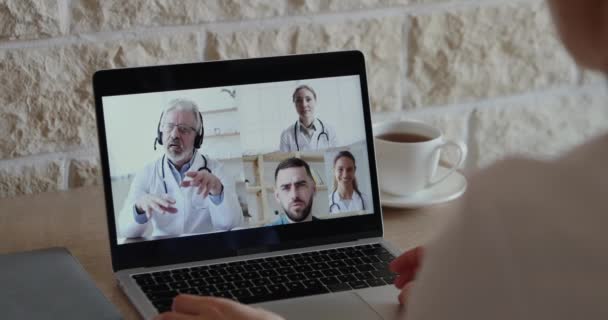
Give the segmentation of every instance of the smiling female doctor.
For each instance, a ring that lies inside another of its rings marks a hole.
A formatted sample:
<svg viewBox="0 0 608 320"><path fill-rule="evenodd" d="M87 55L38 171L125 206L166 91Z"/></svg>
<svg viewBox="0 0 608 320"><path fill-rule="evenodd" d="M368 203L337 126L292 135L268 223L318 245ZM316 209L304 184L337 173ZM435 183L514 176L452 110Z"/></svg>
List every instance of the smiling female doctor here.
<svg viewBox="0 0 608 320"><path fill-rule="evenodd" d="M367 196L361 192L358 188L356 176L356 164L355 159L352 153L348 151L340 151L333 160L334 176L334 190L329 194L330 208L330 214L334 214L344 212L364 211L370 208L371 205Z"/></svg>
<svg viewBox="0 0 608 320"><path fill-rule="evenodd" d="M210 159L198 152L203 140L204 132L202 117L195 102L178 99L170 102L159 121L155 142L163 146L164 155L153 162L146 165L134 178L129 193L119 217L119 231L122 236L129 238L143 236L147 229L151 226L153 236L177 235L229 230L242 224L243 216L232 179L223 171L223 166L217 161Z"/></svg>
<svg viewBox="0 0 608 320"><path fill-rule="evenodd" d="M279 148L281 152L310 151L321 150L337 146L338 143L335 130L332 126L315 117L315 111L317 100L316 92L309 85L301 85L296 88L292 96L292 100L299 118L296 122L283 131L281 135Z"/></svg>

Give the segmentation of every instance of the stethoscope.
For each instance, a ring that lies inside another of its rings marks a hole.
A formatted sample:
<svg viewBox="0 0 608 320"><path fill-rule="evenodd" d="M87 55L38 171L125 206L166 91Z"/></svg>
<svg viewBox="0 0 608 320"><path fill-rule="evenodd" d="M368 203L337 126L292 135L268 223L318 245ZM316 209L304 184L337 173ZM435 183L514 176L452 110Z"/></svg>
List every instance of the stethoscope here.
<svg viewBox="0 0 608 320"><path fill-rule="evenodd" d="M317 138L317 149L319 144L320 138L323 134L324 135L326 139L328 144L329 144L329 138L327 132L325 131L325 127L323 123L320 119L317 118L316 120L318 120L321 125L321 129L322 129ZM298 133L297 129L299 121L295 121L297 122L294 125L294 137L297 150L298 151L300 151L298 142L297 133Z"/></svg>
<svg viewBox="0 0 608 320"><path fill-rule="evenodd" d="M329 208L330 209L330 213L332 213L334 212L333 208L336 207L337 207L338 211L341 211L341 208L339 204L335 202L335 196L336 190L334 190L331 198L332 202ZM365 204L363 200L362 194L357 190L355 189L354 191L359 195L362 207L362 210L365 210Z"/></svg>
<svg viewBox="0 0 608 320"><path fill-rule="evenodd" d="M165 192L165 194L168 194L168 190L165 179L165 173L164 164L166 155L163 155L162 159L161 160L161 165L162 179ZM201 154L201 156L204 162L204 165L197 170L200 171L204 170L210 172L208 173L212 173L212 172L207 166L207 160L205 156Z"/></svg>

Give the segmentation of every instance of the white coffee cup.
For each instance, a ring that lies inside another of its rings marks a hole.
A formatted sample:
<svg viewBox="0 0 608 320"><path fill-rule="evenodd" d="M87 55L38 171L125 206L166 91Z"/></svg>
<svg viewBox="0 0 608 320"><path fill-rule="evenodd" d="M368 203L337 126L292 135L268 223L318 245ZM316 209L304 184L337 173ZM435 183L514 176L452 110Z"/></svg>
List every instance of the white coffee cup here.
<svg viewBox="0 0 608 320"><path fill-rule="evenodd" d="M378 170L379 183L382 191L396 195L409 195L431 187L447 179L464 161L468 150L464 143L446 140L440 130L428 124L417 121L405 120L380 123L373 126L375 139L375 147ZM458 152L457 161L451 165L448 172L439 177L435 177L442 149L454 147ZM387 135L392 135L393 139L387 140Z"/></svg>

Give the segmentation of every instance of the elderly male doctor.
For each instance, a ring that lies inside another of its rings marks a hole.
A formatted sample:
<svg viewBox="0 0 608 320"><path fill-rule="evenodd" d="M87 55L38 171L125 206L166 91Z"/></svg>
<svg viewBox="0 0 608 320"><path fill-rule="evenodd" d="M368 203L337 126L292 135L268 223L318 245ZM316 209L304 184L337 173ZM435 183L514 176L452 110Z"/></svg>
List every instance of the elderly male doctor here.
<svg viewBox="0 0 608 320"><path fill-rule="evenodd" d="M221 164L200 153L198 149L202 143L204 132L202 117L195 102L178 99L170 102L159 121L156 143L162 145L164 152L163 156L148 164L134 178L129 193L119 217L119 231L122 236L129 238L143 236L147 229L151 227L153 236L177 235L229 230L242 224L243 216L236 194L234 182L224 171Z"/></svg>

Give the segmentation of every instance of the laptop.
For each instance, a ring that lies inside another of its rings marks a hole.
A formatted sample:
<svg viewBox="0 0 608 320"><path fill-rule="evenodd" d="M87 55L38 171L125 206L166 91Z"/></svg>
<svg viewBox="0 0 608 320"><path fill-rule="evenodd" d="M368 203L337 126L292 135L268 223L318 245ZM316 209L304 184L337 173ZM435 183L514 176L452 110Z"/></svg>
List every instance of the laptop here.
<svg viewBox="0 0 608 320"><path fill-rule="evenodd" d="M113 269L118 283L143 317L148 318L171 309L172 299L180 293L223 297L268 309L290 319L391 319L399 317L403 311L397 304L398 291L392 284L396 275L388 271L388 263L400 252L384 240L364 57L360 51L336 52L105 70L96 72L93 78L97 123Z"/></svg>
<svg viewBox="0 0 608 320"><path fill-rule="evenodd" d="M120 313L101 292L77 260L64 248L49 248L31 251L14 253L0 255L0 307L2 311L2 319L122 319Z"/></svg>

